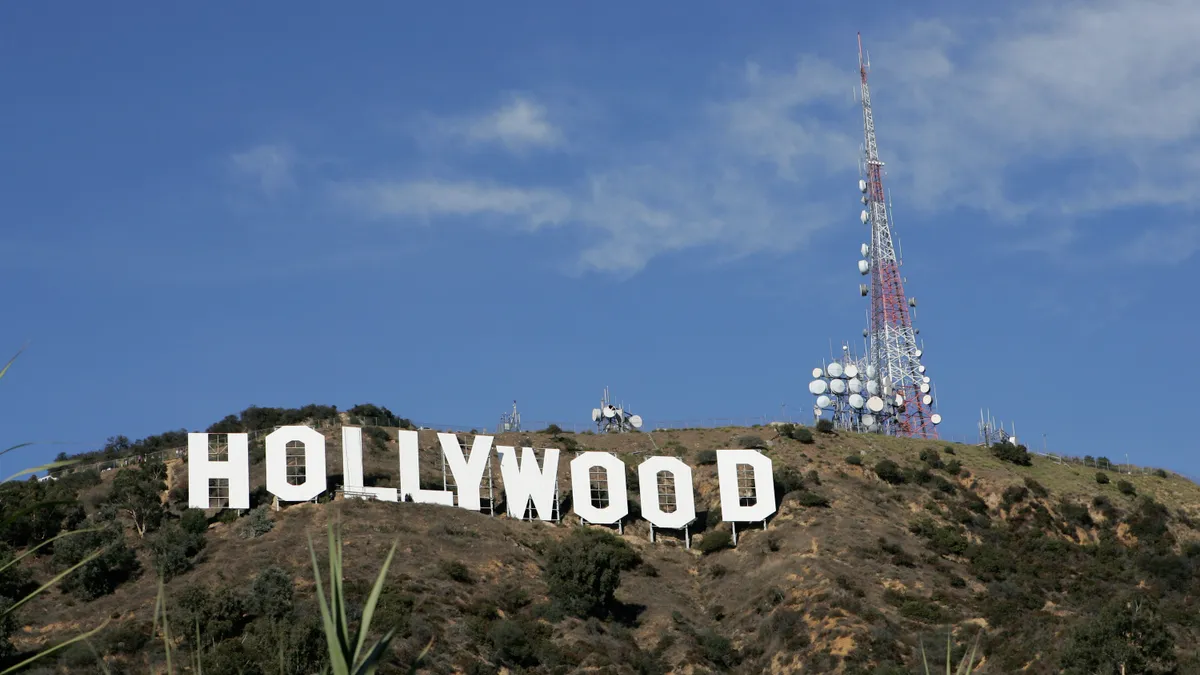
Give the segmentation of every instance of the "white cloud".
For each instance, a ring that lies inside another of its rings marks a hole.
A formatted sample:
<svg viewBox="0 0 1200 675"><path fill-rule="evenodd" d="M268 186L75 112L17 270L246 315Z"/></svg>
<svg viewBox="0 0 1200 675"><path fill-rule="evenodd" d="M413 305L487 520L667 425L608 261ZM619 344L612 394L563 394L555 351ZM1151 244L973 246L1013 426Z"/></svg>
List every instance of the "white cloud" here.
<svg viewBox="0 0 1200 675"><path fill-rule="evenodd" d="M1200 52L1192 45L1200 27L1200 5L1190 0L1106 1L1090 3L1059 3L984 23L917 22L891 41L868 43L874 60L871 80L881 152L902 211L916 209L931 213L976 208L977 217L1025 229L1008 239L1005 250L1052 254L1079 246L1087 236L1077 223L1119 207L1196 208L1200 195L1191 187L1200 168ZM577 180L552 179L537 186L463 182L366 183L347 190L357 205L380 217L495 215L527 228L551 223L575 225L588 233L578 262L585 269L634 272L659 254L702 246L732 256L798 247L821 228L853 220L856 209L847 187L856 176L861 119L849 94L858 77L843 55L828 59L807 55L781 73L751 62L742 72L735 95L692 104L706 113L699 122L685 114L669 136L634 145L615 138L573 149L584 162ZM442 130L473 143L499 143L513 150L564 144L563 136L534 99L517 97L493 114L442 122ZM1200 229L1182 228L1144 234L1122 258L1130 262L1150 258L1161 237L1200 242ZM1177 262L1193 255L1198 246L1184 246L1167 258Z"/></svg>
<svg viewBox="0 0 1200 675"><path fill-rule="evenodd" d="M427 180L408 182L393 182L385 181L344 185L335 190L339 197L375 217L413 216L427 218L438 216L472 216L486 214L523 218L534 227L562 222L567 216L571 208L570 200L552 190L514 188L482 183Z"/></svg>
<svg viewBox="0 0 1200 675"><path fill-rule="evenodd" d="M272 195L288 188L294 187L293 171L296 155L288 145L263 144L241 153L236 153L231 156L231 164L237 174L255 180L263 192Z"/></svg>
<svg viewBox="0 0 1200 675"><path fill-rule="evenodd" d="M512 95L508 102L491 112L480 115L431 120L429 125L439 135L462 141L472 145L489 144L498 144L513 152L521 152L535 148L552 148L561 146L566 142L563 132L549 121L548 107L528 96Z"/></svg>

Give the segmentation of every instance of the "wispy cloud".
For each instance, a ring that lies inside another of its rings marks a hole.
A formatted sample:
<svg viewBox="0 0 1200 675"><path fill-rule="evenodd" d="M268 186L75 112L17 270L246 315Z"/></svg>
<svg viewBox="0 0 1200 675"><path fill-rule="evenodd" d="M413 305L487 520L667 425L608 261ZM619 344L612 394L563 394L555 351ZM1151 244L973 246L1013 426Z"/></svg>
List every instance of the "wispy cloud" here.
<svg viewBox="0 0 1200 675"><path fill-rule="evenodd" d="M1200 52L1192 44L1200 26L1200 5L1188 0L1159 0L1137 3L1108 0L1095 3L1054 4L978 23L916 22L888 41L868 42L875 59L871 78L881 150L902 209L920 209L926 216L954 212L976 220L1015 228L1000 248L1009 253L1054 255L1087 243L1086 223L1116 208L1195 209L1200 196L1191 186L1200 170ZM852 219L856 209L846 187L855 179L861 122L849 92L858 79L845 60L807 54L783 71L747 63L726 95L679 101L678 122L665 137L635 142L580 133L566 166L561 156L538 179L500 183L471 173L468 165L450 167L470 179L381 182L368 175L338 187L343 201L372 216L399 220L488 215L526 231L552 223L580 231L579 269L631 273L664 253L703 246L727 257L795 249L823 228ZM567 142L545 107L530 96L516 96L492 112L439 121L441 132L468 144L497 144L514 151L562 146ZM1196 229L1182 226L1176 231L1117 236L1133 244L1124 261L1141 261L1154 236L1200 241ZM1196 247L1179 246L1170 258L1178 262L1194 255ZM443 167L454 159L439 151L435 160Z"/></svg>
<svg viewBox="0 0 1200 675"><path fill-rule="evenodd" d="M500 145L513 152L523 152L533 149L544 149L560 147L566 143L563 131L550 121L547 106L531 97L523 95L511 95L507 101L494 110L481 114L428 119L421 132L431 129L438 135L474 146L485 145Z"/></svg>
<svg viewBox="0 0 1200 675"><path fill-rule="evenodd" d="M284 190L294 187L293 167L297 157L290 146L279 144L263 144L242 152L233 154L230 159L233 170L240 176L255 181L260 189L268 195L274 195Z"/></svg>

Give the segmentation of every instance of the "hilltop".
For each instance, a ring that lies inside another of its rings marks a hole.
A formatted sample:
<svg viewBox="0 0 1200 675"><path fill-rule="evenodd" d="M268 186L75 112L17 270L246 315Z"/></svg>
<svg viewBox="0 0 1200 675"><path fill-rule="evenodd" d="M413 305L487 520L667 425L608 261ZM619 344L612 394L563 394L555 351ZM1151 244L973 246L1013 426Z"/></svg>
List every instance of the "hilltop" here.
<svg viewBox="0 0 1200 675"><path fill-rule="evenodd" d="M313 536L321 557L326 524L337 521L345 534L347 592L360 607L391 543L400 542L374 626L396 623L395 662L380 672L397 672L432 639L423 672L646 673L911 673L919 669L921 640L936 657L950 632L958 655L978 636L986 673L1092 672L1119 659L1133 672L1197 672L1200 628L1194 606L1200 562L1200 487L1174 474L1125 475L1008 451L940 442L770 426L605 435L531 432L497 435L496 444L561 448L560 489L568 497L570 450L613 451L629 465L631 513L622 530L581 525L569 509L557 525L522 521L449 507L344 500L330 492L317 503L285 504L275 512L264 490L254 490L252 510L196 512L186 509L187 463L181 459L0 487L0 505L8 514L19 505L68 497L76 504L47 506L42 517L9 524L3 535L16 552L61 530L86 524L107 529L23 564L26 576L0 579L0 591L47 580L82 556L86 545L107 547L105 557L73 574L58 589L22 608L11 642L20 651L58 642L111 619L94 644L114 672L148 672L162 661L162 636L152 631L157 569L163 570L180 653L191 653L199 626L205 673L278 673L281 646L289 663L283 672L306 673L321 652L307 537ZM773 459L779 508L766 527L741 528L735 549L720 518L713 449L756 446ZM694 468L698 517L689 551L675 532L660 532L656 543L637 512L636 465L655 454L678 455ZM386 413L394 428L370 426L364 434L364 467L369 484L398 486L396 430L408 422ZM604 587L586 565L609 564L620 573L615 596L584 604L563 575ZM351 416L337 412L308 419L326 435L329 483L341 483L340 428ZM423 484L442 488L436 431L420 431ZM99 673L90 649L72 645L47 672ZM264 484L262 439L251 446L251 487ZM221 431L250 430L236 416ZM152 483L154 502L136 496Z"/></svg>

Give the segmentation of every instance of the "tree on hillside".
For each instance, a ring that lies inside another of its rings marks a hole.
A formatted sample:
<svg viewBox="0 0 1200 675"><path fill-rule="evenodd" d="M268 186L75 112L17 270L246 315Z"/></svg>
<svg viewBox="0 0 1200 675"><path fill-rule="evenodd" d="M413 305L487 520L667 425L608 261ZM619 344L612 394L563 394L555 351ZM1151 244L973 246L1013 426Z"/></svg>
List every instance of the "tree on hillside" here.
<svg viewBox="0 0 1200 675"><path fill-rule="evenodd" d="M625 541L603 530L595 528L577 529L548 552L545 573L550 595L565 612L581 617L594 616L603 617L613 609L616 590L619 586L621 571L634 568L640 561L639 556Z"/></svg>
<svg viewBox="0 0 1200 675"><path fill-rule="evenodd" d="M117 507L120 513L128 517L133 524L139 536L144 537L147 531L157 527L162 521L164 510L160 495L166 488L166 484L151 465L140 469L127 469L120 471L114 480L113 487L109 502Z"/></svg>
<svg viewBox="0 0 1200 675"><path fill-rule="evenodd" d="M1163 675L1176 672L1177 665L1174 640L1158 612L1154 602L1145 596L1113 600L1099 612L1076 628L1061 659L1061 665L1067 675L1119 674Z"/></svg>

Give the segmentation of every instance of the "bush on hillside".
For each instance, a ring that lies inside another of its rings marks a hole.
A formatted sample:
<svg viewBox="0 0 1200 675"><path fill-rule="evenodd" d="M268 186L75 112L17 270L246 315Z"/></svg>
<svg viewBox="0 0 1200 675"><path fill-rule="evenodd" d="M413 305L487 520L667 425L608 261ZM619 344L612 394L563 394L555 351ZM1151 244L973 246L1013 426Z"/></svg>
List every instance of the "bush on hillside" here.
<svg viewBox="0 0 1200 675"><path fill-rule="evenodd" d="M823 496L808 490L801 490L797 495L797 500L802 506L809 507L829 507L829 500Z"/></svg>
<svg viewBox="0 0 1200 675"><path fill-rule="evenodd" d="M262 570L253 581L247 603L249 611L257 615L277 620L287 616L292 612L294 605L294 582L291 576L278 566L271 566Z"/></svg>
<svg viewBox="0 0 1200 675"><path fill-rule="evenodd" d="M1168 478L1168 474L1165 470L1160 468L1161 469L1154 469L1153 475L1159 478L1165 479Z"/></svg>
<svg viewBox="0 0 1200 675"><path fill-rule="evenodd" d="M823 418L817 421L815 427L818 432L825 433L833 433L835 429L833 422L831 420Z"/></svg>
<svg viewBox="0 0 1200 675"><path fill-rule="evenodd" d="M183 512L180 521L180 527L186 532L193 534L202 534L207 531L208 523L204 510L189 508Z"/></svg>
<svg viewBox="0 0 1200 675"><path fill-rule="evenodd" d="M551 598L566 613L581 617L595 616L604 617L611 613L615 603L615 593L620 583L621 572L635 568L641 561L636 552L623 540L602 529L587 527L575 530L566 538L552 547L546 555L545 577Z"/></svg>
<svg viewBox="0 0 1200 675"><path fill-rule="evenodd" d="M760 436L749 434L744 434L736 437L733 442L739 448L763 450L767 448L766 442Z"/></svg>
<svg viewBox="0 0 1200 675"><path fill-rule="evenodd" d="M779 432L781 436L795 440L807 444L814 443L811 431L806 427L799 425L788 423L779 426Z"/></svg>
<svg viewBox="0 0 1200 675"><path fill-rule="evenodd" d="M1026 447L1019 444L1015 445L1008 442L1000 442L991 446L991 451L994 456L1003 461L1012 463L1021 466L1028 466L1032 465L1032 458Z"/></svg>
<svg viewBox="0 0 1200 675"><path fill-rule="evenodd" d="M1127 496L1132 496L1136 495L1136 489L1133 484L1126 480L1120 480L1117 484L1117 488L1120 493Z"/></svg>
<svg viewBox="0 0 1200 675"><path fill-rule="evenodd" d="M845 457L845 462L850 465L855 466L863 466L863 460L861 455L855 454L853 455L849 455Z"/></svg>
<svg viewBox="0 0 1200 675"><path fill-rule="evenodd" d="M903 484L906 480L905 474L895 462L889 459L884 459L877 463L873 469L876 475L882 480L890 484L895 485Z"/></svg>
<svg viewBox="0 0 1200 675"><path fill-rule="evenodd" d="M716 530L708 533L704 535L698 547L702 554L711 554L732 547L732 538L729 532L722 530Z"/></svg>
<svg viewBox="0 0 1200 675"><path fill-rule="evenodd" d="M82 560L97 549L103 549L102 554L65 577L61 583L62 589L80 600L88 601L111 593L120 585L136 576L142 570L134 552L126 546L123 531L115 522L101 531L74 534L54 542L53 563L58 570L65 570ZM101 523L92 523L93 528Z"/></svg>
<svg viewBox="0 0 1200 675"><path fill-rule="evenodd" d="M1110 483L1110 478L1106 473L1102 472L1097 472L1095 476L1095 480L1097 483L1102 485Z"/></svg>
<svg viewBox="0 0 1200 675"><path fill-rule="evenodd" d="M1047 498L1050 491L1037 481L1029 477L1025 477L1023 480L1024 484L1032 494L1039 498Z"/></svg>
<svg viewBox="0 0 1200 675"><path fill-rule="evenodd" d="M153 557L156 569L167 581L188 571L192 568L194 558L206 545L205 535L186 532L174 523L170 523L161 529L151 541L149 547Z"/></svg>
<svg viewBox="0 0 1200 675"><path fill-rule="evenodd" d="M962 465L960 461L956 459L952 459L943 466L945 472L950 475L956 477L962 472Z"/></svg>
<svg viewBox="0 0 1200 675"><path fill-rule="evenodd" d="M715 450L711 449L699 450L695 455L695 463L700 466L716 464L717 462L717 455Z"/></svg>
<svg viewBox="0 0 1200 675"><path fill-rule="evenodd" d="M542 433L553 435L559 435L563 433L563 430L556 424L550 423L546 428L542 430L541 434Z"/></svg>
<svg viewBox="0 0 1200 675"><path fill-rule="evenodd" d="M940 469L944 466L940 455L936 449L928 448L920 451L919 459L927 465L931 469Z"/></svg>

